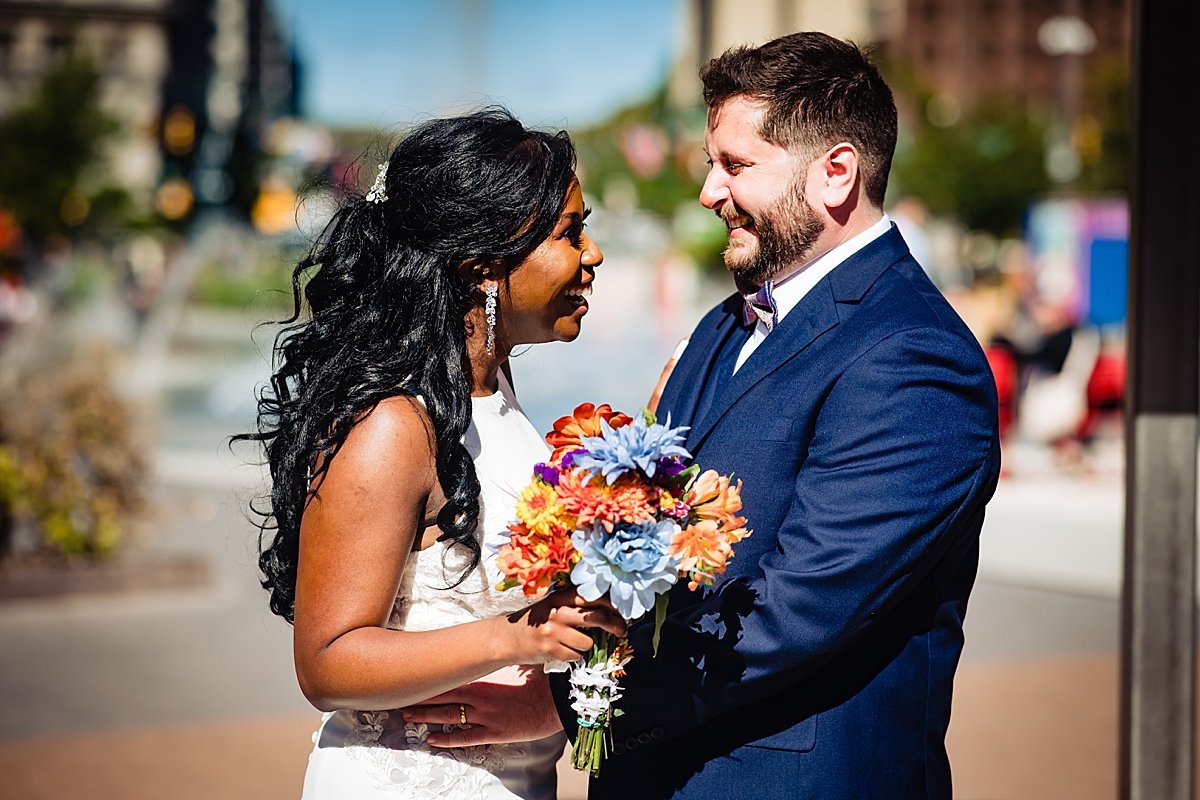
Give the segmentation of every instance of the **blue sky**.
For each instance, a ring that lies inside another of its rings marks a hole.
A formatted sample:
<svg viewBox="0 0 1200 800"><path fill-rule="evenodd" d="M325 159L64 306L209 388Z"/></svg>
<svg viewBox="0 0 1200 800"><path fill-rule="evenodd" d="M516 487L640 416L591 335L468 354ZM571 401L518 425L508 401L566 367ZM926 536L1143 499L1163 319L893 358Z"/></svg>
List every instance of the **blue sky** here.
<svg viewBox="0 0 1200 800"><path fill-rule="evenodd" d="M275 6L291 29L303 61L303 97L309 116L323 122L383 127L410 122L415 117L498 100L528 124L578 127L598 120L622 104L644 97L662 81L678 51L680 0L329 0L275 0Z"/></svg>

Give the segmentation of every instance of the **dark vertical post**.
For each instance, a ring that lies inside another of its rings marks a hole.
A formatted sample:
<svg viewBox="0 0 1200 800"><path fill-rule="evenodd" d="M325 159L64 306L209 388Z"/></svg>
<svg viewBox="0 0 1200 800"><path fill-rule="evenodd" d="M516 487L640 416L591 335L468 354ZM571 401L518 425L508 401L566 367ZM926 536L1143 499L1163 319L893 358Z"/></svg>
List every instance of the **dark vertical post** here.
<svg viewBox="0 0 1200 800"><path fill-rule="evenodd" d="M1192 0L1134 0L1132 84L1134 135L1129 317L1127 419L1127 496L1124 587L1122 597L1121 754L1121 797L1127 800L1192 800L1194 789L1197 458L1200 399L1200 148L1200 92L1195 83L1200 54L1194 38L1200 27L1200 5Z"/></svg>

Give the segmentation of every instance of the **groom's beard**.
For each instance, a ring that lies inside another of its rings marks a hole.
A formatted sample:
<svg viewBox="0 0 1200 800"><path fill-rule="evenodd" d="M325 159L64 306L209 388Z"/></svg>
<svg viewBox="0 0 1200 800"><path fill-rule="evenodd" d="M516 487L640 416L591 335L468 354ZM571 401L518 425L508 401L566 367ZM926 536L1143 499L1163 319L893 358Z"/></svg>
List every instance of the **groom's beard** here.
<svg viewBox="0 0 1200 800"><path fill-rule="evenodd" d="M825 224L805 197L802 182L796 181L785 190L773 208L765 209L753 218L757 243L750 246L728 246L723 255L727 268L742 279L756 285L760 285L795 266L809 260L817 240L825 229ZM722 217L736 217L743 213L728 203L722 210Z"/></svg>

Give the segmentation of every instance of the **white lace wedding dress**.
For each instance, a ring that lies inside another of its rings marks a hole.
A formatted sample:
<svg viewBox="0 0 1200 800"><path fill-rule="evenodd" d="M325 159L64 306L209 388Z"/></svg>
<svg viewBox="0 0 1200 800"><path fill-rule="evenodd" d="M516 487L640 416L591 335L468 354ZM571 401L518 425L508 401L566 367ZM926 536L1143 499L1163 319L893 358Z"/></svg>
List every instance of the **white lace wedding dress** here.
<svg viewBox="0 0 1200 800"><path fill-rule="evenodd" d="M441 750L425 745L428 726L405 723L396 712L342 710L327 714L315 735L304 783L303 800L369 800L377 798L480 800L553 800L556 795L556 764L567 740L564 733L530 742ZM462 583L451 589L445 588L461 574L466 562L465 548L440 543L409 556L389 624L390 628L414 631L435 629L514 611L529 603L519 590L500 592L494 588L501 577L494 565L494 546L504 541L505 527L514 517L515 498L530 479L533 464L547 457L548 448L521 410L510 387L501 374L500 391L491 396L472 398L472 421L464 441L473 458L481 486L480 529L483 533L483 560Z"/></svg>

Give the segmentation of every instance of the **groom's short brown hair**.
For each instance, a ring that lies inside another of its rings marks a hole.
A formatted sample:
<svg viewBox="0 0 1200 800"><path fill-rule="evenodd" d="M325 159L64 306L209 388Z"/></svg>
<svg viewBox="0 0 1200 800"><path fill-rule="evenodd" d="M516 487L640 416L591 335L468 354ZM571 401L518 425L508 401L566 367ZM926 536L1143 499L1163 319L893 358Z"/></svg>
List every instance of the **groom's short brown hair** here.
<svg viewBox="0 0 1200 800"><path fill-rule="evenodd" d="M856 45L819 32L799 32L772 40L758 47L734 47L708 62L700 71L705 103L712 112L726 101L739 96L764 102L767 108L759 134L766 140L787 148L815 154L844 140L859 149L864 191L870 203L882 207L897 136L897 113L892 93L874 64Z"/></svg>

